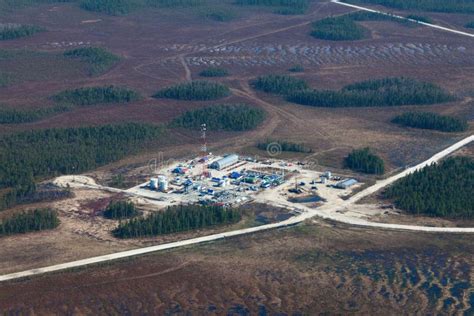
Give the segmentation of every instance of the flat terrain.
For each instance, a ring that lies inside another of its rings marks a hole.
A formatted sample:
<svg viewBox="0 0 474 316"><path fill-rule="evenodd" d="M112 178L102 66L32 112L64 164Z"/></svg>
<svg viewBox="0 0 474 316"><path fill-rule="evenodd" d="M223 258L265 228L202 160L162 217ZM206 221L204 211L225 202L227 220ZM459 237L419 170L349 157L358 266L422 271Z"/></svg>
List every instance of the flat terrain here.
<svg viewBox="0 0 474 316"><path fill-rule="evenodd" d="M20 9L0 15L1 22L33 24L48 29L31 37L0 42L0 75L6 72L12 81L0 89L0 107L30 110L53 106L52 96L63 90L87 86L112 85L125 86L141 93L145 97L137 102L80 107L32 123L0 124L0 135L43 128L81 126L131 121L166 124L187 110L220 103L245 103L265 110L268 118L257 129L245 132L207 132L209 150L218 154L233 152L266 157L266 152L256 148L256 142L269 138L302 143L313 150L310 154L284 153L278 157L309 162L318 171L328 170L347 175L355 175L343 168L343 158L354 148L369 146L385 159L388 176L422 161L458 140L472 134L474 115L474 43L472 39L422 26L414 27L387 21L357 22L369 29L369 38L358 41L322 41L310 36L312 22L330 16L342 15L353 10L325 1L314 1L305 15L287 16L273 14L266 8L236 7L226 0L221 6L237 11L236 19L220 23L203 17L199 8L184 8L139 10L124 16L111 16L84 11L72 3L47 4ZM341 224L311 220L295 228L271 231L74 271L68 271L0 285L0 310L13 314L157 314L161 315L210 314L323 314L474 314L473 236L401 232L347 227ZM139 240L117 240L109 234L117 223L102 218L99 211L116 195L96 190L74 189L74 198L19 207L0 213L0 219L28 208L50 206L58 210L61 224L56 230L0 238L0 275L8 273L262 224L257 220L274 221L284 213L280 208L250 206L243 221L233 226ZM445 104L376 108L317 108L288 103L283 98L255 91L248 82L256 77L268 73L288 74L305 79L315 89L338 89L353 82L386 77L404 76L435 83L457 96L459 100ZM123 175L126 188L149 180L152 159L191 158L200 152L200 133L182 129L170 129L165 137L143 152L85 174L100 184L108 186L116 175ZM230 86L232 95L216 101L181 101L150 98L155 92L170 85L200 78L199 71L215 65L228 69L230 76L212 79ZM473 227L472 221L453 221L403 215L373 195L348 211L355 217L370 215L373 220L386 223L449 227ZM424 110L469 119L470 129L463 133L446 133L401 127L390 122L394 116L411 110ZM111 70L96 76L89 76L87 63L65 58L62 53L70 48L101 46L122 58ZM420 12L441 25L467 31L462 25L474 19L473 15ZM474 147L472 143L455 154L474 156ZM292 73L287 70L297 64L304 66L304 72ZM356 175L366 183L373 183L377 177ZM153 206L142 203L139 207L148 212ZM390 10L401 15L412 13Z"/></svg>
<svg viewBox="0 0 474 316"><path fill-rule="evenodd" d="M427 234L370 230L307 223L303 226L286 230L278 230L182 250L147 256L109 265L38 277L33 280L3 284L0 290L0 309L12 313L25 313L47 314L56 312L85 314L126 313L137 313L183 315L189 312L193 313L242 315L274 313L307 314L319 313L366 314L385 312L392 314L426 314L435 313L450 314L456 311L472 312L474 275L472 271L473 258L472 235L456 235L444 236Z"/></svg>

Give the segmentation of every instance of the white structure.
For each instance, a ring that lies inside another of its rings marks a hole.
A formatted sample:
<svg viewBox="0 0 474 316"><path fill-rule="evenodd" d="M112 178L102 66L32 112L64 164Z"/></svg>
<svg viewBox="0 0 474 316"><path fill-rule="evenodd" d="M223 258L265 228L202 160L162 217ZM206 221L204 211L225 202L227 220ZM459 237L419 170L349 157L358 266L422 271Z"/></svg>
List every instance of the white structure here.
<svg viewBox="0 0 474 316"><path fill-rule="evenodd" d="M158 180L158 187L159 191L160 191L164 192L168 190L168 181L166 177L167 176L159 176L157 180Z"/></svg>
<svg viewBox="0 0 474 316"><path fill-rule="evenodd" d="M235 164L239 160L239 156L235 154L230 154L221 159L218 160L212 163L210 167L214 169L221 170L231 165Z"/></svg>
<svg viewBox="0 0 474 316"><path fill-rule="evenodd" d="M151 178L149 185L150 189L154 190L158 189L158 179L156 178Z"/></svg>

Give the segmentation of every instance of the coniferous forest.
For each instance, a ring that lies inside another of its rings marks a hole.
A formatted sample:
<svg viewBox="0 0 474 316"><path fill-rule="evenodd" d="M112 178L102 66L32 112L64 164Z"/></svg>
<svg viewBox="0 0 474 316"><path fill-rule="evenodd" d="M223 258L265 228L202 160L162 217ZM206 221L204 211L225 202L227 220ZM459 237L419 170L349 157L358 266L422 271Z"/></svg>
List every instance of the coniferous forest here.
<svg viewBox="0 0 474 316"><path fill-rule="evenodd" d="M317 21L312 24L313 29L310 35L319 39L336 41L349 40L359 40L365 38L367 30L363 27L354 22L354 20L347 16L343 16L339 17L333 17L325 18L321 20Z"/></svg>
<svg viewBox="0 0 474 316"><path fill-rule="evenodd" d="M6 207L11 206L26 196L35 192L35 181L44 177L81 172L92 169L123 158L128 155L136 153L152 141L156 141L163 133L163 127L144 124L132 123L122 123L124 124L107 125L96 127L90 127L36 130L9 135L0 137L0 189L4 188L8 189L0 197L0 207Z"/></svg>
<svg viewBox="0 0 474 316"><path fill-rule="evenodd" d="M113 232L114 236L120 238L132 238L149 237L204 228L219 225L232 224L241 220L241 212L236 209L219 206L183 205L168 207L166 210L154 213L146 217L135 218L125 222L120 223L118 227Z"/></svg>
<svg viewBox="0 0 474 316"><path fill-rule="evenodd" d="M356 149L351 152L345 159L345 167L355 171L371 174L383 174L385 171L385 167L383 159L371 152L370 148L364 148L362 149Z"/></svg>
<svg viewBox="0 0 474 316"><path fill-rule="evenodd" d="M365 81L345 86L340 91L324 90L304 90L293 92L287 96L288 101L304 105L323 107L361 107L384 106L415 105L426 105L454 101L456 98L441 88L431 83L416 80L408 78L398 77L400 78L389 78Z"/></svg>
<svg viewBox="0 0 474 316"><path fill-rule="evenodd" d="M175 127L180 127L196 129L200 128L201 124L205 124L209 130L243 131L255 128L265 119L265 113L262 109L244 104L224 104L220 105L214 105L200 109L192 110L186 112L174 120L171 125Z"/></svg>
<svg viewBox="0 0 474 316"><path fill-rule="evenodd" d="M140 100L141 96L138 92L125 88L113 86L105 86L101 87L87 87L70 90L66 90L52 97L56 102L60 102L83 106L110 103L125 103Z"/></svg>
<svg viewBox="0 0 474 316"><path fill-rule="evenodd" d="M198 101L213 100L225 97L230 95L230 89L226 86L222 84L208 81L191 81L193 82L179 84L177 85L165 88L157 92L153 97L158 98L166 98L180 100L193 100Z"/></svg>
<svg viewBox="0 0 474 316"><path fill-rule="evenodd" d="M392 121L394 123L403 126L424 129L428 129L441 131L446 132L460 132L464 131L468 129L467 121L454 117L450 116L440 115L436 113L426 112L407 112L393 118Z"/></svg>
<svg viewBox="0 0 474 316"><path fill-rule="evenodd" d="M120 59L119 57L113 54L102 48L98 47L85 47L69 50L64 52L64 56L68 58L78 59L82 61L86 62L90 65L89 74L92 75L98 75L106 71L116 64Z"/></svg>
<svg viewBox="0 0 474 316"><path fill-rule="evenodd" d="M103 215L105 218L112 219L121 219L130 218L139 215L139 213L136 208L134 204L132 202L124 201L111 201L104 211Z"/></svg>
<svg viewBox="0 0 474 316"><path fill-rule="evenodd" d="M16 214L8 218L4 219L0 222L0 236L5 235L10 235L17 234L53 229L59 226L60 221L57 215L57 212L50 209L37 209L35 210Z"/></svg>
<svg viewBox="0 0 474 316"><path fill-rule="evenodd" d="M386 190L384 194L386 198L393 199L396 206L413 214L421 214L430 216L469 219L474 219L474 159L467 157L455 157L447 159L441 163L429 166L406 177L398 181Z"/></svg>
<svg viewBox="0 0 474 316"><path fill-rule="evenodd" d="M0 40L10 40L28 36L30 36L36 33L43 31L43 29L39 27L31 25L27 25L5 24L1 24L0 22Z"/></svg>
<svg viewBox="0 0 474 316"><path fill-rule="evenodd" d="M268 93L272 93L286 95L291 93L295 91L305 90L309 88L307 82L301 79L286 75L276 75L272 74L258 77L254 80L251 83L254 88Z"/></svg>
<svg viewBox="0 0 474 316"><path fill-rule="evenodd" d="M257 148L261 150L267 150L268 146L272 144L277 144L281 147L281 151L292 152L311 153L312 149L308 147L303 144L291 142L283 140L278 140L266 139L268 140L258 142L257 144Z"/></svg>

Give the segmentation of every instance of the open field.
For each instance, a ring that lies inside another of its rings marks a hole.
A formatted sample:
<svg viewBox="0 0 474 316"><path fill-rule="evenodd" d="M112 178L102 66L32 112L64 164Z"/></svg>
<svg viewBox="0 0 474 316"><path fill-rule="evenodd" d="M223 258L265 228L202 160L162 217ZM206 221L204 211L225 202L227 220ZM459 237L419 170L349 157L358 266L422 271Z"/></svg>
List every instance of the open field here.
<svg viewBox="0 0 474 316"><path fill-rule="evenodd" d="M234 12L231 20L219 22L205 15L205 8L158 8L134 11L127 15L112 16L81 10L77 3L42 4L12 11L0 16L5 22L36 25L46 30L29 37L0 42L0 108L29 110L62 106L51 97L65 90L112 85L136 90L143 98L126 104L114 103L89 107L76 106L29 123L0 124L0 136L24 131L129 122L167 124L185 112L215 104L246 104L266 111L265 120L257 128L243 132L208 130L206 147L216 155L233 152L268 159L268 153L256 147L258 142L274 139L302 144L312 151L305 153L284 152L276 158L305 162L314 174L327 170L349 177L355 177L365 184L358 191L380 180L380 176L360 175L343 168L343 159L355 148L369 147L384 159L388 177L420 162L473 133L474 122L474 39L424 26L413 27L390 21L357 22L369 30L367 38L359 41L324 41L311 37L312 22L326 17L347 14L354 9L325 1L313 1L304 15L275 15L270 8L232 5L230 0L210 2L217 7ZM368 314L452 314L456 312L474 313L473 236L385 231L374 228L354 228L320 219L310 219L296 228L274 230L137 258L1 284L0 289L0 310L10 313L148 314L238 314L293 313L299 315L315 313ZM57 210L62 224L55 230L0 238L0 275L144 247L152 246L281 221L292 215L273 194L269 194L246 206L243 220L237 224L151 238L118 240L109 233L118 223L103 218L100 213L111 199L121 198L121 194L77 186L73 189L74 197L46 203L18 206L0 213L0 219L32 207L51 207ZM282 97L255 90L249 83L259 75L285 74L306 80L311 88L337 90L349 84L366 80L403 76L437 84L457 97L456 101L436 105L359 108L318 108L289 103ZM135 187L151 178L150 162L154 159L185 160L201 154L201 133L184 128L166 127L166 138L154 141L142 151L83 175L93 184L115 187L116 175L124 176L120 188ZM390 201L381 201L377 195L370 195L336 215L358 221L453 228L474 227L472 221L438 219L409 215L392 208ZM214 101L191 101L151 98L158 91L169 86L203 79L199 74L206 68L223 67L229 75L204 79L229 86L230 95ZM464 133L450 133L402 127L390 122L396 116L409 111L426 111L468 119L469 128ZM101 47L119 57L108 71L92 76L87 62L63 56L64 51L89 46ZM436 24L472 33L462 25L474 19L474 14L390 11L405 16L412 13L430 17ZM158 211L162 204L134 196L133 200L145 214ZM340 191L337 197L321 186L321 190L343 206L350 193ZM474 147L472 143L454 154L474 157ZM305 67L302 72L289 72L296 64Z"/></svg>
<svg viewBox="0 0 474 316"><path fill-rule="evenodd" d="M472 312L472 304L473 260L472 237L460 235L443 236L428 234L392 232L349 228L344 226L307 223L303 226L286 230L278 230L160 254L151 255L108 265L93 267L88 269L54 274L20 282L4 283L0 290L0 308L7 312L63 313L117 313L184 314L188 312L220 315L228 313L256 314L260 311L304 314L317 312L364 314L385 312L401 314L408 313L452 313L456 311Z"/></svg>

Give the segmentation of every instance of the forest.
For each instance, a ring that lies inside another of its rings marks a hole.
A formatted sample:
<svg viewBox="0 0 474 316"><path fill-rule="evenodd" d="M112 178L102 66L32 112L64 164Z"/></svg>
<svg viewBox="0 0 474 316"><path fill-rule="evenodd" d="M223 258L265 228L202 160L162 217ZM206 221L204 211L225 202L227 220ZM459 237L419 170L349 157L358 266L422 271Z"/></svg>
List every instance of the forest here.
<svg viewBox="0 0 474 316"><path fill-rule="evenodd" d="M31 25L8 24L4 24L0 23L0 40L9 40L30 36L36 33L44 31L44 29L40 27Z"/></svg>
<svg viewBox="0 0 474 316"><path fill-rule="evenodd" d="M400 77L398 78L388 78L364 81L346 86L339 91L325 90L304 90L293 92L287 96L287 100L298 104L321 107L362 107L385 106L414 105L427 105L448 102L456 100L456 98L438 86L431 83L419 81L414 79Z"/></svg>
<svg viewBox="0 0 474 316"><path fill-rule="evenodd" d="M9 86L10 85L14 82L13 76L10 73L0 72L0 88Z"/></svg>
<svg viewBox="0 0 474 316"><path fill-rule="evenodd" d="M68 58L78 59L85 62L89 65L89 75L93 76L101 74L105 72L115 65L120 59L119 57L107 51L106 49L98 47L84 47L65 51L64 56Z"/></svg>
<svg viewBox="0 0 474 316"><path fill-rule="evenodd" d="M468 130L468 125L467 121L454 117L450 116L440 115L436 113L426 112L407 112L393 118L390 122L403 126L424 129L436 130L446 132L460 132Z"/></svg>
<svg viewBox="0 0 474 316"><path fill-rule="evenodd" d="M474 28L474 21L472 21L466 24L465 25L466 28Z"/></svg>
<svg viewBox="0 0 474 316"><path fill-rule="evenodd" d="M103 213L103 216L108 219L122 219L131 218L139 215L140 214L136 208L136 207L132 202L124 201L111 201L106 208Z"/></svg>
<svg viewBox="0 0 474 316"><path fill-rule="evenodd" d="M36 130L1 136L0 141L0 189L6 188L6 192L0 197L0 205L11 206L36 191L35 181L48 176L54 176L62 174L70 174L83 172L123 158L144 149L164 134L163 127L145 124L133 123L123 123L121 124L105 125L97 127L88 127Z"/></svg>
<svg viewBox="0 0 474 316"><path fill-rule="evenodd" d="M424 16L417 15L411 14L409 15L407 15L406 18L414 20L418 22L431 23L433 23L433 20L431 18Z"/></svg>
<svg viewBox="0 0 474 316"><path fill-rule="evenodd" d="M266 139L268 140L258 142L257 144L257 148L261 150L267 150L269 145L274 144L278 144L282 150L280 151L289 152L312 153L312 149L302 144L282 140L278 140Z"/></svg>
<svg viewBox="0 0 474 316"><path fill-rule="evenodd" d="M281 75L271 74L271 75L258 76L255 80L251 81L251 84L255 89L263 91L268 93L272 93L286 95L296 91L308 89L307 82L301 79L286 75Z"/></svg>
<svg viewBox="0 0 474 316"><path fill-rule="evenodd" d="M207 126L208 130L242 131L256 128L265 118L265 113L262 109L244 104L222 104L218 105L214 105L199 109L188 111L172 121L171 126L195 129L199 129L204 122Z"/></svg>
<svg viewBox="0 0 474 316"><path fill-rule="evenodd" d="M218 206L182 205L178 206L171 206L163 211L153 213L147 217L133 218L128 221L119 223L118 227L113 231L113 235L118 238L131 238L150 237L210 227L218 225L223 225L237 223L242 217L240 210Z"/></svg>
<svg viewBox="0 0 474 316"><path fill-rule="evenodd" d="M393 8L405 10L430 11L437 12L441 12L452 13L456 12L463 13L474 13L474 2L469 0L451 0L447 1L439 0L344 0L344 2L352 3L357 4L371 4L382 5Z"/></svg>
<svg viewBox="0 0 474 316"><path fill-rule="evenodd" d="M57 215L57 212L50 209L37 209L35 210L16 214L8 218L3 219L0 223L0 236L26 233L30 232L48 230L53 229L59 226L60 221Z"/></svg>
<svg viewBox="0 0 474 316"><path fill-rule="evenodd" d="M17 124L38 121L45 118L61 113L66 112L72 109L72 107L67 105L55 105L57 106L42 108L34 109L22 110L11 108L0 107L0 124Z"/></svg>
<svg viewBox="0 0 474 316"><path fill-rule="evenodd" d="M200 76L205 77L224 77L229 75L229 71L227 69L220 67L210 67L203 70L199 73Z"/></svg>
<svg viewBox="0 0 474 316"><path fill-rule="evenodd" d="M319 20L313 23L312 26L311 36L319 39L335 41L351 41L364 39L366 37L367 29L364 27L359 25L352 19L348 16L341 16L337 17L330 17Z"/></svg>
<svg viewBox="0 0 474 316"><path fill-rule="evenodd" d="M275 7L274 13L278 14L287 15L293 15L304 14L309 7L310 4L310 0L235 0L234 4L241 5L247 5L264 6Z"/></svg>
<svg viewBox="0 0 474 316"><path fill-rule="evenodd" d="M362 149L355 149L346 157L344 161L345 167L350 169L354 171L361 172L369 174L375 174L382 175L385 171L385 167L383 159L378 156L372 152L369 148L364 148Z"/></svg>
<svg viewBox="0 0 474 316"><path fill-rule="evenodd" d="M187 83L183 83L173 86L165 88L157 92L153 97L156 98L167 98L179 100L193 100L198 101L213 100L225 97L230 95L230 89L226 86L222 84L208 81L194 81Z"/></svg>
<svg viewBox="0 0 474 316"><path fill-rule="evenodd" d="M102 13L110 15L124 15L129 13L136 9L140 6L139 1L135 0L81 0L80 7L85 10L90 11Z"/></svg>
<svg viewBox="0 0 474 316"><path fill-rule="evenodd" d="M141 98L140 94L136 91L125 88L113 86L103 86L99 87L87 87L63 91L51 98L57 102L72 104L82 106L110 103L125 103L140 100Z"/></svg>
<svg viewBox="0 0 474 316"><path fill-rule="evenodd" d="M293 72L297 73L300 72L304 72L304 67L302 65L298 64L293 66L288 69L289 72Z"/></svg>
<svg viewBox="0 0 474 316"><path fill-rule="evenodd" d="M440 163L428 166L398 181L387 189L384 193L385 198L394 200L395 206L412 214L451 218L468 219L474 219L474 159L467 157L453 157L445 160Z"/></svg>

